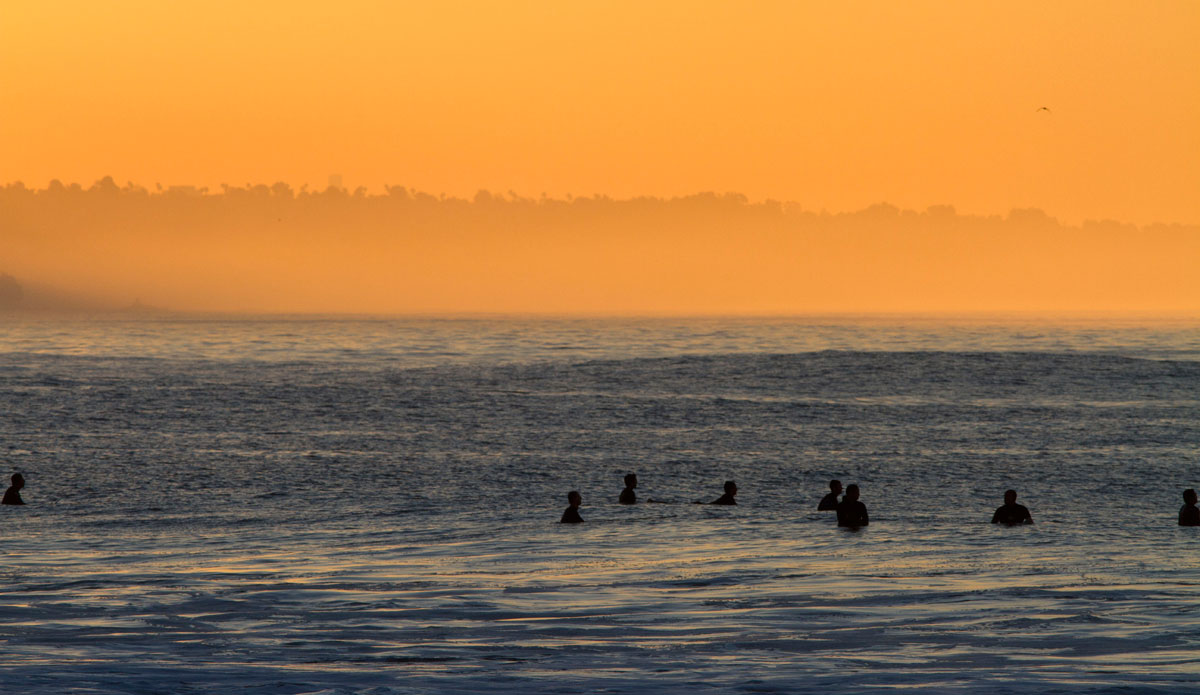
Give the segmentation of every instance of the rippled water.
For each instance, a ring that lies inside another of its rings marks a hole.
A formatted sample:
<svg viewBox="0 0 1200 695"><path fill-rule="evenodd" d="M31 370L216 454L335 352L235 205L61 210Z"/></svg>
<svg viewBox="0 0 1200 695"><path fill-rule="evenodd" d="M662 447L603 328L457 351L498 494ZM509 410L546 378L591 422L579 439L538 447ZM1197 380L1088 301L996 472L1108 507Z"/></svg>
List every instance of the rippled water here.
<svg viewBox="0 0 1200 695"><path fill-rule="evenodd" d="M25 692L145 693L672 692L861 692L910 688L933 692L1175 692L1194 689L1200 672L1200 536L1174 524L1181 489L1194 486L1200 437L1200 321L816 319L571 320L185 319L74 321L7 318L0 327L0 457L27 477L25 508L0 507L0 685ZM873 524L857 533L841 530L814 507L831 477L860 484ZM1006 487L1016 487L1038 523L1008 530L986 523ZM639 473L639 494L675 504L614 504L625 472ZM557 525L569 488L583 492L585 525ZM689 504L716 497L729 477L739 482L738 508Z"/></svg>

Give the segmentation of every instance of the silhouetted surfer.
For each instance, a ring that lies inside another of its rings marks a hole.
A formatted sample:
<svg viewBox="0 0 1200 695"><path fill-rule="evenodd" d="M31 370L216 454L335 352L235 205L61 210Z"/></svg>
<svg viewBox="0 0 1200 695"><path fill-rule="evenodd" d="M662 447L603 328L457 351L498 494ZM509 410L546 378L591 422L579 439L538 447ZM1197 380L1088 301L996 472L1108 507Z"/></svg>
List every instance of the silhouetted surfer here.
<svg viewBox="0 0 1200 695"><path fill-rule="evenodd" d="M724 494L708 504L715 505L737 505L735 497L737 493L737 487L735 481L729 480L724 482Z"/></svg>
<svg viewBox="0 0 1200 695"><path fill-rule="evenodd" d="M1029 511L1024 505L1016 504L1017 494L1015 490L1009 489L1004 494L1004 505L996 509L991 522L1007 525L1032 524L1033 522Z"/></svg>
<svg viewBox="0 0 1200 695"><path fill-rule="evenodd" d="M567 495L568 501L570 506L565 510L560 521L562 523L581 523L584 521L579 514L579 508L581 504L581 496L579 492L572 490Z"/></svg>
<svg viewBox="0 0 1200 695"><path fill-rule="evenodd" d="M1179 513L1178 522L1179 526L1200 526L1200 508L1196 507L1197 501L1197 492L1193 489L1188 489L1183 492L1183 498L1185 503L1181 508Z"/></svg>
<svg viewBox="0 0 1200 695"><path fill-rule="evenodd" d="M634 490L637 486L637 477L635 473L630 473L624 476L624 481L625 487L621 492L618 500L620 504L635 504L637 500Z"/></svg>
<svg viewBox="0 0 1200 695"><path fill-rule="evenodd" d="M851 484L846 488L844 497L837 507L837 525L843 527L856 528L869 525L869 519L866 507L859 499L859 488L857 484Z"/></svg>
<svg viewBox="0 0 1200 695"><path fill-rule="evenodd" d="M14 473L11 477L11 485L6 491L0 504L9 505L21 505L25 504L18 492L24 487L24 479L21 473Z"/></svg>
<svg viewBox="0 0 1200 695"><path fill-rule="evenodd" d="M838 480L831 480L829 484L831 492L823 497L819 503L817 509L821 511L836 510L839 503L838 497L842 491L842 483Z"/></svg>

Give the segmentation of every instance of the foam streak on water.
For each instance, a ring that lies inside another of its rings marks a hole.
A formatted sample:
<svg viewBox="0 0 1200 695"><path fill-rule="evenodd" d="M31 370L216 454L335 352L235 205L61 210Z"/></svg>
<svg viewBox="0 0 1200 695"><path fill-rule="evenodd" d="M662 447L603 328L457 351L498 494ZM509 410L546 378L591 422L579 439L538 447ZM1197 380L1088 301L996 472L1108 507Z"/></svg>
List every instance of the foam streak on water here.
<svg viewBox="0 0 1200 695"><path fill-rule="evenodd" d="M0 333L0 458L27 477L26 508L0 507L0 685L24 693L805 692L1182 692L1200 679L1200 535L1174 524L1181 488L1200 486L1200 325L1196 322L1036 322L897 320L239 320L57 321L7 318ZM814 506L831 476L860 484L873 524L859 533L840 530ZM1038 523L1008 530L986 523L1005 488L1016 487ZM615 505L623 473L639 473L639 494L675 503ZM569 488L584 493L583 526L557 525ZM740 507L690 505L717 496L726 478L738 480Z"/></svg>

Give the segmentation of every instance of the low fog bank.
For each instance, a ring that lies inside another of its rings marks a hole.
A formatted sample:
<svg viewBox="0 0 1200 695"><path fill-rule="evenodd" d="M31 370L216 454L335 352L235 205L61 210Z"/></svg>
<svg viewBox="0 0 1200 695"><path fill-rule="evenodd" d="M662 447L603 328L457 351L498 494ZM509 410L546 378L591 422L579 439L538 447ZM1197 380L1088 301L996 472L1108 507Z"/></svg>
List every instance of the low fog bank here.
<svg viewBox="0 0 1200 695"><path fill-rule="evenodd" d="M171 313L164 309L147 305L136 299L132 302L121 303L112 297L94 296L85 292L73 293L51 285L35 281L31 283L22 281L0 269L0 315L15 314L41 314L45 313L82 315L115 314L126 316L133 314L162 314Z"/></svg>
<svg viewBox="0 0 1200 695"><path fill-rule="evenodd" d="M393 186L380 196L337 188L295 191L285 184L227 187L218 192L181 186L151 191L105 179L87 188L55 182L42 191L11 183L0 189L0 273L0 310L163 308L191 311L361 313L488 312L723 313L1060 311L1189 313L1200 311L1200 227L1169 224L1139 226L1101 220L1066 226L1038 209L1013 210L1004 216L963 215L946 205L915 212L881 204L850 213L813 212L793 203L752 202L740 195L703 193L678 199L526 198L482 191L471 200L441 197Z"/></svg>

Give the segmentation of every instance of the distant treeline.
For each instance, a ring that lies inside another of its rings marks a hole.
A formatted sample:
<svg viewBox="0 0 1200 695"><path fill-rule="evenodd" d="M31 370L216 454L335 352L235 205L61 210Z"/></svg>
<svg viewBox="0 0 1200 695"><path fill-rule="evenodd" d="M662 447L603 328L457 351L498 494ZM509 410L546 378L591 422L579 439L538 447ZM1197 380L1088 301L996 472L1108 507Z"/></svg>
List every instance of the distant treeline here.
<svg viewBox="0 0 1200 695"><path fill-rule="evenodd" d="M212 309L414 311L868 311L1044 309L1200 310L1200 227L1174 224L1135 225L1103 220L1065 226L1039 209L1015 209L1004 215L965 215L946 205L913 212L882 203L855 212L827 213L773 200L754 202L739 194L700 193L676 198L526 197L481 191L468 201L391 185L378 195L362 189L295 190L285 183L220 188L118 186L109 176L87 187L56 182L38 191L16 182L0 188L0 267L21 279L27 276L84 291L99 288L123 298L146 297L152 302Z"/></svg>
<svg viewBox="0 0 1200 695"><path fill-rule="evenodd" d="M757 219L780 217L811 224L845 220L912 223L933 222L943 226L951 219L974 226L991 227L1010 225L1063 226L1037 207L1013 209L1006 215L960 215L952 205L935 205L923 211L904 210L883 202L858 211L830 213L803 208L799 203L770 200L751 202L744 194L703 192L686 196L666 198L644 196L620 200L603 195L561 198L528 198L511 191L501 193L479 190L471 199L432 194L400 186L385 185L383 193L369 193L365 186L352 191L332 186L321 190L295 189L288 183L231 185L222 184L219 191L187 185L156 186L153 190L130 182L121 187L109 176L87 186L54 180L44 189L32 189L17 181L0 187L0 199L6 211L53 208L62 205L95 205L104 209L174 211L187 216L203 210L233 210L258 213L336 211L340 214L361 214L367 219L377 219L380 214L435 210L447 214L479 212L521 214L619 216L721 214ZM1200 229L1196 226L1160 223L1142 227L1110 220L1083 222L1082 229L1099 232L1178 231Z"/></svg>

